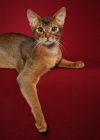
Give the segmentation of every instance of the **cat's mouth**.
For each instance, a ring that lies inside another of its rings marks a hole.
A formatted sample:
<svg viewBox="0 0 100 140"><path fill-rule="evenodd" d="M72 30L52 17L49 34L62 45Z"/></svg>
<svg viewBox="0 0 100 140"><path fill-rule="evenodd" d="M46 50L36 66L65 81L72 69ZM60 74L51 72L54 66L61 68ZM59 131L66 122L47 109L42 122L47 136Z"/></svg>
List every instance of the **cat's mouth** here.
<svg viewBox="0 0 100 140"><path fill-rule="evenodd" d="M46 40L45 42L44 40L44 44L47 45L51 45L55 43L55 41Z"/></svg>
<svg viewBox="0 0 100 140"><path fill-rule="evenodd" d="M53 43L54 42L48 40L44 42L44 44L49 45Z"/></svg>
<svg viewBox="0 0 100 140"><path fill-rule="evenodd" d="M48 44L52 44L53 42L49 40L47 40L43 43Z"/></svg>
<svg viewBox="0 0 100 140"><path fill-rule="evenodd" d="M56 44L57 40L55 39L46 39L42 40L42 38L39 42L44 45L45 45L49 46L50 44L50 46L54 44Z"/></svg>

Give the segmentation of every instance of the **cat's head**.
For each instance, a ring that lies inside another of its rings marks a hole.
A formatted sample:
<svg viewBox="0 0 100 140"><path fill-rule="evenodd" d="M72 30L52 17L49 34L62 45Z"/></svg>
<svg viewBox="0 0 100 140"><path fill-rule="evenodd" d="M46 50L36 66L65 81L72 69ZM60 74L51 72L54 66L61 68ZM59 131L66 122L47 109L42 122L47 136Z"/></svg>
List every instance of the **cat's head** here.
<svg viewBox="0 0 100 140"><path fill-rule="evenodd" d="M39 43L46 45L50 45L54 43L58 43L56 42L59 41L60 38L62 33L63 28L66 15L66 11L65 7L63 7L55 13L54 16L50 17L46 16L47 17L42 18L32 11L31 10L27 10L27 17L29 21L29 23L31 27L32 31L34 35L34 37L37 41Z"/></svg>

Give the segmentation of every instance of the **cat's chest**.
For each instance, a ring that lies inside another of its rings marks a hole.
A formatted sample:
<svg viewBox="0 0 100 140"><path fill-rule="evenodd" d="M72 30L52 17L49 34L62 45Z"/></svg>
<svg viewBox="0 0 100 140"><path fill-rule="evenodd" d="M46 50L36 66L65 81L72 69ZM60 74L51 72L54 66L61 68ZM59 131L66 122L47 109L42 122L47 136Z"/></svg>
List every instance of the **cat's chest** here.
<svg viewBox="0 0 100 140"><path fill-rule="evenodd" d="M38 58L39 62L46 66L46 67L51 68L53 67L60 61L61 57L61 53L60 49L56 46L52 48L48 48L40 47L36 50L36 57Z"/></svg>

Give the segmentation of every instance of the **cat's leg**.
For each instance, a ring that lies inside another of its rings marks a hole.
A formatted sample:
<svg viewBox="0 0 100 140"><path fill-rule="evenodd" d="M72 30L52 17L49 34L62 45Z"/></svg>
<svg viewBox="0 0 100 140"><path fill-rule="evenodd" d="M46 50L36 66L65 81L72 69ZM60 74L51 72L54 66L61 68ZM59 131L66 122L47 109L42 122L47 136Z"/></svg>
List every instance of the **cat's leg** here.
<svg viewBox="0 0 100 140"><path fill-rule="evenodd" d="M41 107L38 97L37 92L36 85L38 81L40 78L41 77L36 75L38 74L34 72L32 68L32 70L30 69L26 69L22 71L17 78L17 80L19 84L21 91L26 100L31 108L32 113L34 116L36 123L37 124L35 124L39 132L45 132L47 129L47 125L45 121L43 113Z"/></svg>
<svg viewBox="0 0 100 140"><path fill-rule="evenodd" d="M66 60L67 59L62 58L58 65L56 66L60 67L73 68L81 68L85 66L85 64L81 61L74 62Z"/></svg>

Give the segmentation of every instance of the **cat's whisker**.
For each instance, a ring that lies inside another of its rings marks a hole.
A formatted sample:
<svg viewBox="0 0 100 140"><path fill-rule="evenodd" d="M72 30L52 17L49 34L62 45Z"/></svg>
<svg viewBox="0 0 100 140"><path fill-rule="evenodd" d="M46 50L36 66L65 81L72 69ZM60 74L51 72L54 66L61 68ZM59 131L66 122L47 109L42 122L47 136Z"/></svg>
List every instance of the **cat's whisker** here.
<svg viewBox="0 0 100 140"><path fill-rule="evenodd" d="M56 42L59 46L62 52L62 48L59 42L57 40Z"/></svg>
<svg viewBox="0 0 100 140"><path fill-rule="evenodd" d="M63 49L66 53L66 50L64 46L60 43L60 45Z"/></svg>
<svg viewBox="0 0 100 140"><path fill-rule="evenodd" d="M59 42L59 45L66 51L65 47Z"/></svg>
<svg viewBox="0 0 100 140"><path fill-rule="evenodd" d="M60 42L61 42L68 46L69 45L64 42L65 41L60 40Z"/></svg>
<svg viewBox="0 0 100 140"><path fill-rule="evenodd" d="M34 50L40 43L41 45L41 41L38 41L34 47Z"/></svg>
<svg viewBox="0 0 100 140"><path fill-rule="evenodd" d="M66 50L64 46L59 42L57 40L57 43L59 46L62 52L64 50L66 53Z"/></svg>

